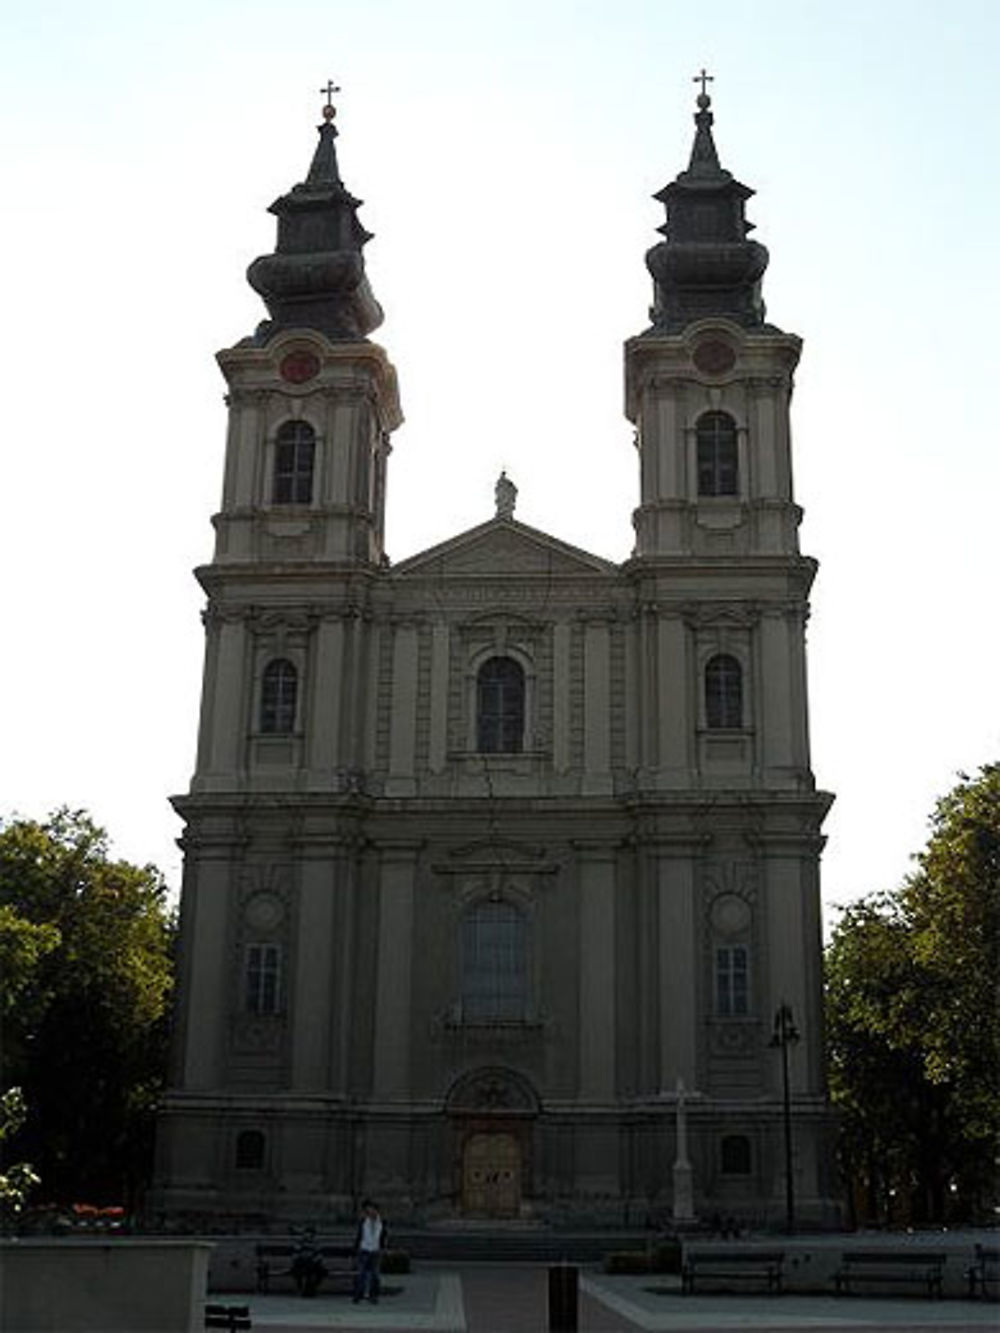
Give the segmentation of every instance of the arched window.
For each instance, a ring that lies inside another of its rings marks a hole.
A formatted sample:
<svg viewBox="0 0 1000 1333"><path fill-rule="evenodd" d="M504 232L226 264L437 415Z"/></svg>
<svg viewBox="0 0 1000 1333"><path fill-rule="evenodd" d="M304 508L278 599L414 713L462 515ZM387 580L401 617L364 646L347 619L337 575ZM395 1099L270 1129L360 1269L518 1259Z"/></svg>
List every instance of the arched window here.
<svg viewBox="0 0 1000 1333"><path fill-rule="evenodd" d="M315 448L315 434L312 427L305 421L296 420L283 423L276 434L272 494L272 503L307 505L312 501Z"/></svg>
<svg viewBox="0 0 1000 1333"><path fill-rule="evenodd" d="M696 427L698 496L733 496L738 494L738 455L736 423L729 414L719 411L712 411L703 414L698 420Z"/></svg>
<svg viewBox="0 0 1000 1333"><path fill-rule="evenodd" d="M722 1136L721 1145L721 1167L723 1174L734 1175L749 1175L751 1171L751 1145L748 1137L740 1134Z"/></svg>
<svg viewBox="0 0 1000 1333"><path fill-rule="evenodd" d="M260 732L272 734L288 734L294 731L296 715L297 687L297 671L292 662L280 657L269 662L264 670L261 689Z"/></svg>
<svg viewBox="0 0 1000 1333"><path fill-rule="evenodd" d="M486 753L519 753L523 748L525 705L525 682L524 671L518 662L508 657L495 657L488 660L480 669L477 680L477 750Z"/></svg>
<svg viewBox="0 0 1000 1333"><path fill-rule="evenodd" d="M707 727L714 729L735 729L743 726L742 669L738 660L730 654L718 654L709 659L705 668L705 712Z"/></svg>
<svg viewBox="0 0 1000 1333"><path fill-rule="evenodd" d="M497 1019L518 1020L526 1017L528 996L527 924L524 914L512 904L505 902L481 902L470 909L461 920L461 995L462 1017L467 1020Z"/></svg>
<svg viewBox="0 0 1000 1333"><path fill-rule="evenodd" d="M235 1149L235 1168L243 1170L260 1170L264 1167L266 1140L264 1133L259 1130L251 1129L242 1131L237 1135Z"/></svg>

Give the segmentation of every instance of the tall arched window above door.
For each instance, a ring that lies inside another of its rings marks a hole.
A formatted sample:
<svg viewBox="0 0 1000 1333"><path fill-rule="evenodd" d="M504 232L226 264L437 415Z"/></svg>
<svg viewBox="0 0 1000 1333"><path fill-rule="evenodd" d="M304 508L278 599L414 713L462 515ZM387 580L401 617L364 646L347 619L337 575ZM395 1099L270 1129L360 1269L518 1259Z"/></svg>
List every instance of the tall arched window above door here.
<svg viewBox="0 0 1000 1333"><path fill-rule="evenodd" d="M476 697L476 721L477 751L485 753L518 753L523 750L525 714L525 677L523 667L512 658L501 656L488 659L478 671Z"/></svg>
<svg viewBox="0 0 1000 1333"><path fill-rule="evenodd" d="M739 493L737 428L734 420L727 412L711 411L701 415L696 424L698 495L706 497L735 496Z"/></svg>
<svg viewBox="0 0 1000 1333"><path fill-rule="evenodd" d="M464 1020L523 1020L528 1015L528 941L526 916L517 906L505 901L483 901L469 908L461 920L461 1011Z"/></svg>
<svg viewBox="0 0 1000 1333"><path fill-rule="evenodd" d="M279 429L275 438L274 463L271 500L275 504L306 505L312 503L315 456L315 433L309 423L301 420L285 421Z"/></svg>
<svg viewBox="0 0 1000 1333"><path fill-rule="evenodd" d="M295 730L298 674L293 663L284 658L277 658L267 663L262 676L260 707L260 732L267 734L290 734Z"/></svg>
<svg viewBox="0 0 1000 1333"><path fill-rule="evenodd" d="M711 729L737 729L743 726L743 691L741 663L731 654L716 654L707 661L704 674L706 726Z"/></svg>

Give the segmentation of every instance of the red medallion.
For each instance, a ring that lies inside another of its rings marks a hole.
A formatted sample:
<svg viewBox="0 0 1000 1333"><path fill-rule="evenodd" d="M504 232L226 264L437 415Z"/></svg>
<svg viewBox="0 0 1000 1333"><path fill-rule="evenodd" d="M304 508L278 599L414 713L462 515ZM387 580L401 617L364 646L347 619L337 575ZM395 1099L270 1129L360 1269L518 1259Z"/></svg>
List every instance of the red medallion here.
<svg viewBox="0 0 1000 1333"><path fill-rule="evenodd" d="M702 373L716 375L725 373L732 369L735 363L735 353L729 344L717 338L708 338L698 344L693 355L694 364Z"/></svg>
<svg viewBox="0 0 1000 1333"><path fill-rule="evenodd" d="M294 384L304 383L316 376L320 369L320 362L316 355L310 351L303 349L288 352L280 363L279 371L283 379Z"/></svg>

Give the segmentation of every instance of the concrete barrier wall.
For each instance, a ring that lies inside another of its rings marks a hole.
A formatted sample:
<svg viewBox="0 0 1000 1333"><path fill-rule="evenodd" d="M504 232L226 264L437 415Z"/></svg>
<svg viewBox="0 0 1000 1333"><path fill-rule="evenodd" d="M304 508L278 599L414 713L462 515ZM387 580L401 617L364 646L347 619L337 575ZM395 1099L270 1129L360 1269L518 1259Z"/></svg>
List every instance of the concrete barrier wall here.
<svg viewBox="0 0 1000 1333"><path fill-rule="evenodd" d="M193 1333L203 1329L210 1242L119 1237L110 1240L70 1237L46 1239L16 1239L0 1242L0 1330L6 1333Z"/></svg>

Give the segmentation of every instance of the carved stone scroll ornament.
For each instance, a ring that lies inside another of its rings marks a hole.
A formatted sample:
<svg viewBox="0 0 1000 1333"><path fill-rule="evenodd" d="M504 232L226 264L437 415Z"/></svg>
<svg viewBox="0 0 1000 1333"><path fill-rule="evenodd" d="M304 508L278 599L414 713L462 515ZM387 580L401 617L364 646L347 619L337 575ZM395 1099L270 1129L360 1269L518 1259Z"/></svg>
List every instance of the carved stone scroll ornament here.
<svg viewBox="0 0 1000 1333"><path fill-rule="evenodd" d="M524 1081L511 1071L501 1068L487 1068L463 1076L453 1087L447 1101L447 1109L451 1112L486 1114L505 1113L535 1114L538 1109L537 1097Z"/></svg>

